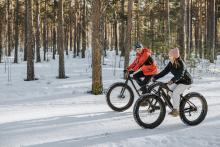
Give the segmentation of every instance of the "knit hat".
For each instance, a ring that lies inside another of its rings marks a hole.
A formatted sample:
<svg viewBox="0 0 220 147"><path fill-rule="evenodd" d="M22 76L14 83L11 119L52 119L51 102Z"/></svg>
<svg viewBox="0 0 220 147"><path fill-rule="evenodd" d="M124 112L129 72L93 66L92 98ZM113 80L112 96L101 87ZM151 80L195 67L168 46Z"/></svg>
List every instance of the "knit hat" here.
<svg viewBox="0 0 220 147"><path fill-rule="evenodd" d="M169 56L171 56L175 58L179 58L180 56L179 49L177 48L173 48L175 49L171 49L169 52Z"/></svg>

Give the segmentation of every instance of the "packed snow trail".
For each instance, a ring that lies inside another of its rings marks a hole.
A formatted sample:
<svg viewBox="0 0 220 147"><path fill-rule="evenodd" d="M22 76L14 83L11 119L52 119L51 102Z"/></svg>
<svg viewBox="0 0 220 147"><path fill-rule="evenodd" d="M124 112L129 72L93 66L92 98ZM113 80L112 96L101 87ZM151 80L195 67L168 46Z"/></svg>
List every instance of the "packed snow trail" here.
<svg viewBox="0 0 220 147"><path fill-rule="evenodd" d="M63 147L98 146L102 147L109 146L122 146L135 147L139 146L160 147L175 147L179 146L184 147L192 146L197 147L220 147L220 72L218 72L220 66L217 66L215 73L209 72L200 73L201 78L195 78L195 82L190 91L194 91L202 93L206 97L209 108L206 119L199 126L191 127L184 125L180 119L166 115L164 122L158 127L152 130L140 128L134 120L132 112L133 106L125 112L119 113L113 111L107 106L104 95L95 96L87 93L90 89L91 85L91 70L85 60L79 59L66 59L66 73L71 78L63 80L56 79L57 69L57 62L53 61L36 64L36 74L40 80L27 82L23 81L25 74L26 64L22 63L17 65L13 65L12 83L7 84L7 74L1 74L0 78L1 82L0 89L0 147L18 147L22 146L37 147ZM108 88L113 83L119 81L124 81L119 77L122 77L122 69L116 69L116 75L113 76L113 68L108 63L103 68L103 80L104 88ZM0 72L4 73L4 65L0 64Z"/></svg>

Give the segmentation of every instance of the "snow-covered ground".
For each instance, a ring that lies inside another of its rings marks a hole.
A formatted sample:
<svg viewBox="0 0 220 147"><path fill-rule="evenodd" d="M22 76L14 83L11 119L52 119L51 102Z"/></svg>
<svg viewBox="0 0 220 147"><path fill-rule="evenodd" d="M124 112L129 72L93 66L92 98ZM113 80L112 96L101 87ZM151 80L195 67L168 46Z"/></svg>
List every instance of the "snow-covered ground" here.
<svg viewBox="0 0 220 147"><path fill-rule="evenodd" d="M7 73L5 73L4 64L0 64L0 147L38 146L43 147L58 147L103 146L110 146L115 147L122 146L139 147L137 146L162 147L178 147L176 146L187 147L191 146L198 147L220 147L220 60L217 61L216 65L211 65L209 69L204 69L204 66L198 67L195 73L194 83L190 91L196 91L201 93L206 97L209 107L208 115L204 121L199 125L194 127L190 127L183 124L179 118L174 118L167 115L163 123L158 127L151 130L140 128L133 119L132 107L127 111L120 113L113 111L107 106L104 95L95 96L87 93L91 88L91 58L82 59L69 57L66 57L66 75L71 78L61 80L56 78L58 71L58 60L35 64L36 77L40 80L27 82L23 80L26 76L26 63L12 64L12 80L9 84L7 81ZM106 65L103 66L103 82L104 88L108 88L113 82L122 81L122 68L119 67L119 59L118 57L115 65L114 57L109 55L105 60ZM168 80L169 77L164 79ZM121 67L123 62L121 61ZM112 67L116 65L116 68Z"/></svg>

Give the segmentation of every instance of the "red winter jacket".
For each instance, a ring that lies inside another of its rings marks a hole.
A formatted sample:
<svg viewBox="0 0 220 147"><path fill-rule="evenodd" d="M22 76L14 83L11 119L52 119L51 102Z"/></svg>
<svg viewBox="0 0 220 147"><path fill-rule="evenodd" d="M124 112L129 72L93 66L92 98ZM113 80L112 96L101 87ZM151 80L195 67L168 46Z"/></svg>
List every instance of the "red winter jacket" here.
<svg viewBox="0 0 220 147"><path fill-rule="evenodd" d="M129 70L127 71L134 70L135 72L138 71L140 68L143 71L144 75L148 76L149 75L153 75L157 73L157 67L156 62L154 62L150 65L144 65L144 63L152 53L150 49L146 48L143 48L141 53L140 54L138 53L137 52L136 57L132 64L127 68Z"/></svg>

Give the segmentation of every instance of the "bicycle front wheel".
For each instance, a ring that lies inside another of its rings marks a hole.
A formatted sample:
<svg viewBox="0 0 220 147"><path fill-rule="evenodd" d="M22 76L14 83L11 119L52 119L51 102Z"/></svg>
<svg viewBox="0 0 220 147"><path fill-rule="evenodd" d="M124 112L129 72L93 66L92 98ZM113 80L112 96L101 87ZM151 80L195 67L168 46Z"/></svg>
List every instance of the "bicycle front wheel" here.
<svg viewBox="0 0 220 147"><path fill-rule="evenodd" d="M131 106L133 103L134 99L134 95L132 90L127 84L123 83L114 83L109 89L106 95L106 100L108 105L112 110L117 111L119 112L124 111L131 107Z"/></svg>
<svg viewBox="0 0 220 147"><path fill-rule="evenodd" d="M147 128L152 129L160 125L164 119L165 117L166 112L165 105L161 99L154 94L147 93L149 94L142 95L136 102L133 111L134 118L138 125L144 128Z"/></svg>

